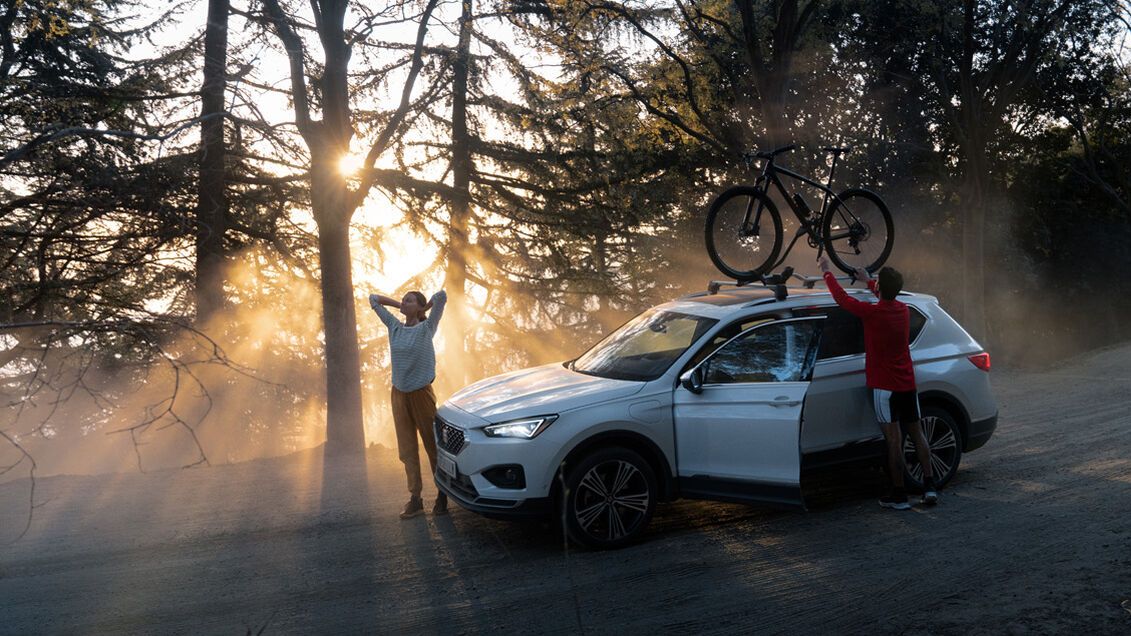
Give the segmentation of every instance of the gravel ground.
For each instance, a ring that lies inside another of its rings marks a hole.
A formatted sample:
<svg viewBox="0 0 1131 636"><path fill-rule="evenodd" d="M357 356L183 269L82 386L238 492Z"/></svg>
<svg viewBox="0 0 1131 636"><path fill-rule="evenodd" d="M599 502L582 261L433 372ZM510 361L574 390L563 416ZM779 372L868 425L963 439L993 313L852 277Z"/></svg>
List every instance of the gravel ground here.
<svg viewBox="0 0 1131 636"><path fill-rule="evenodd" d="M967 456L938 508L885 512L875 504L876 475L854 470L823 479L807 513L791 513L690 500L660 507L644 542L616 552L587 552L568 547L548 524L491 521L457 508L449 517L396 518L405 497L402 472L394 453L377 446L361 467L324 466L318 450L277 459L177 472L40 478L31 529L23 539L9 543L25 524L28 482L0 484L0 634L62 633L231 634L260 633L616 633L1131 634L1131 345L1101 351L1040 372L994 371L993 382L1002 412L998 430L987 446Z"/></svg>

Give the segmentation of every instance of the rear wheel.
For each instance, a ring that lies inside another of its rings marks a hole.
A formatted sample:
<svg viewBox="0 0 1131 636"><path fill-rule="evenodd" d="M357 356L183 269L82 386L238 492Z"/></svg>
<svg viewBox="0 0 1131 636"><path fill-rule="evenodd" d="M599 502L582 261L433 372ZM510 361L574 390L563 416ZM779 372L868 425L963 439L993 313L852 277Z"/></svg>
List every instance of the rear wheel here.
<svg viewBox="0 0 1131 636"><path fill-rule="evenodd" d="M637 539L649 523L655 508L657 496L657 482L651 467L638 453L616 446L599 450L587 456L567 473L562 501L565 528L570 539L583 546L601 549L619 548Z"/></svg>
<svg viewBox="0 0 1131 636"><path fill-rule="evenodd" d="M708 253L715 266L726 275L740 281L753 280L773 266L782 243L782 223L776 207L765 193L755 187L739 186L724 191L713 202L708 212L705 229L705 236Z"/></svg>
<svg viewBox="0 0 1131 636"><path fill-rule="evenodd" d="M858 266L874 273L885 263L891 252L894 240L894 227L890 212L881 198L871 191L860 189L850 189L840 194L831 204L823 220L822 227L825 248L831 261L841 270L851 275Z"/></svg>
<svg viewBox="0 0 1131 636"><path fill-rule="evenodd" d="M920 424L931 451L931 465L937 488L941 488L951 480L957 471L962 455L962 437L957 423L952 415L944 409L936 406L927 406L922 409ZM904 434L902 447L907 470L905 476L911 489L923 489L923 469L919 461L914 444L910 436Z"/></svg>

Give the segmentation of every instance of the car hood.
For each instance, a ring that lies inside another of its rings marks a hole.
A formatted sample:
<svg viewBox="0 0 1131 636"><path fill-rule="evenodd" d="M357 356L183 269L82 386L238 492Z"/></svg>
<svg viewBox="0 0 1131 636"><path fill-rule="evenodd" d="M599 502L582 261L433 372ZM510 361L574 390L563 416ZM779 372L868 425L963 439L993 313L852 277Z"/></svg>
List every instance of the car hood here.
<svg viewBox="0 0 1131 636"><path fill-rule="evenodd" d="M450 397L447 404L490 422L498 422L520 417L553 414L634 394L644 386L645 382L610 379L592 376L569 370L560 362L483 379L462 389Z"/></svg>

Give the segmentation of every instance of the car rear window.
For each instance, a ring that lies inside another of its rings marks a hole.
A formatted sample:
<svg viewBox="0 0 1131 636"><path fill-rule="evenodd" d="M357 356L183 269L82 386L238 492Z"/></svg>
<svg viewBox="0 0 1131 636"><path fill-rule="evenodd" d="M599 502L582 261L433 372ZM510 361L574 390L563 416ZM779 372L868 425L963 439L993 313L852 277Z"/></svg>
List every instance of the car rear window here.
<svg viewBox="0 0 1131 636"><path fill-rule="evenodd" d="M794 310L794 315L798 317L821 315L827 316L821 338L817 359L820 360L852 355L862 355L864 351L864 337L862 323L859 318L838 306L826 306L824 307L810 307ZM909 342L914 342L925 326L926 318L916 307L909 305L910 330Z"/></svg>

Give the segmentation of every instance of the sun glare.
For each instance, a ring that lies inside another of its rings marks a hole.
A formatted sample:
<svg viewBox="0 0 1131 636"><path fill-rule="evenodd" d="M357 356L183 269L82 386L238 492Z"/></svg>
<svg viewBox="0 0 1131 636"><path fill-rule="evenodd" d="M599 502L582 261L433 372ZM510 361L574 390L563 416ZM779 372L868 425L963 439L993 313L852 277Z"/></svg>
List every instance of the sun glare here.
<svg viewBox="0 0 1131 636"><path fill-rule="evenodd" d="M342 175L347 176L352 176L360 171L364 164L365 158L363 155L352 153L347 153L340 158L338 167Z"/></svg>

